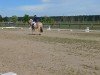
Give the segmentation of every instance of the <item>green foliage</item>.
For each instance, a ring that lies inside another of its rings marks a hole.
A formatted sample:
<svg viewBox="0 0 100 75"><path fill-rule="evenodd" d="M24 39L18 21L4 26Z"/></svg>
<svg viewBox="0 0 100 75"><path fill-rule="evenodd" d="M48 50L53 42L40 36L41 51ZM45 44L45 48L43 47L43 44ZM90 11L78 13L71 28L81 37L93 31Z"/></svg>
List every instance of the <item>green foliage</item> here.
<svg viewBox="0 0 100 75"><path fill-rule="evenodd" d="M23 22L25 23L29 21L29 15L25 14L23 18Z"/></svg>
<svg viewBox="0 0 100 75"><path fill-rule="evenodd" d="M5 22L8 22L9 20L9 18L7 16L3 18L4 23Z"/></svg>
<svg viewBox="0 0 100 75"><path fill-rule="evenodd" d="M54 18L48 17L41 17L41 21L44 23L49 24L53 24L55 22Z"/></svg>
<svg viewBox="0 0 100 75"><path fill-rule="evenodd" d="M15 15L11 17L10 21L16 23L18 21L18 17Z"/></svg>
<svg viewBox="0 0 100 75"><path fill-rule="evenodd" d="M2 16L0 14L0 22L2 22Z"/></svg>

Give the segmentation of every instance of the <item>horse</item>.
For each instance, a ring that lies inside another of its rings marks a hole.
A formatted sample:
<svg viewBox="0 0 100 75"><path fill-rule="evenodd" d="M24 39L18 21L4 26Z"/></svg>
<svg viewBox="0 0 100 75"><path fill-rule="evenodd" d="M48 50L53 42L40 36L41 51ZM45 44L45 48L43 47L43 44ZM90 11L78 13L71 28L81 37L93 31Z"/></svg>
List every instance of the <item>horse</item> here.
<svg viewBox="0 0 100 75"><path fill-rule="evenodd" d="M43 26L42 22L33 22L32 18L31 20L30 18L29 23L30 27L32 31L32 35L34 31L38 31L39 33L40 36L43 31Z"/></svg>

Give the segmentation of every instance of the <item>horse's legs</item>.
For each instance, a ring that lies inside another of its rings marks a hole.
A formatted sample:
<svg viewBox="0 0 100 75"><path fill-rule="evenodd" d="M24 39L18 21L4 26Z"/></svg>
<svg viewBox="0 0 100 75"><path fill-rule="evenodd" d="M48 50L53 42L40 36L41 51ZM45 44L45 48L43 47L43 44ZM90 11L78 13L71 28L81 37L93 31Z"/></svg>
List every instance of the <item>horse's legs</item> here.
<svg viewBox="0 0 100 75"><path fill-rule="evenodd" d="M33 35L34 29L35 31L34 25L31 25L32 33Z"/></svg>
<svg viewBox="0 0 100 75"><path fill-rule="evenodd" d="M43 28L42 27L38 27L38 33L40 36L43 31Z"/></svg>
<svg viewBox="0 0 100 75"><path fill-rule="evenodd" d="M43 28L41 26L40 28L40 32L43 32Z"/></svg>

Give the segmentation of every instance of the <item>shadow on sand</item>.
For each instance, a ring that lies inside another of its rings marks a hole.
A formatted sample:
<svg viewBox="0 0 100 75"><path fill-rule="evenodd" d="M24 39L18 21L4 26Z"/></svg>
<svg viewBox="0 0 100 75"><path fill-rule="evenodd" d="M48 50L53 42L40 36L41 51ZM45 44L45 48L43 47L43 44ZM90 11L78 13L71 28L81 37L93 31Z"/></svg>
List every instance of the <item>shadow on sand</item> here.
<svg viewBox="0 0 100 75"><path fill-rule="evenodd" d="M30 35L42 35L40 34L27 34Z"/></svg>

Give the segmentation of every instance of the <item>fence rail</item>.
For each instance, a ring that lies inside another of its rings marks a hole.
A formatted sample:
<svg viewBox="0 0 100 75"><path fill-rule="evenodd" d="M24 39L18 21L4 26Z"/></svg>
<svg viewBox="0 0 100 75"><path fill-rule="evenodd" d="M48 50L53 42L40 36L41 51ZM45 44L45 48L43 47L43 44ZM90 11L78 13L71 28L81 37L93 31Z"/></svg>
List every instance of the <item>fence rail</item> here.
<svg viewBox="0 0 100 75"><path fill-rule="evenodd" d="M100 30L100 24L93 23L95 24L91 23L86 24L88 23L83 24L85 23L75 23L77 24L71 23L67 23L65 24L57 24L53 25L47 24L49 25L44 25L44 27L49 27L50 25L51 28L55 28L68 29L86 29L84 28L88 27L93 30Z"/></svg>
<svg viewBox="0 0 100 75"><path fill-rule="evenodd" d="M50 25L51 28L55 28L68 29L86 29L84 28L88 27L93 30L100 30L100 23L60 23L56 24L46 24L42 25L45 27L43 28L48 28ZM29 24L27 23L15 23L3 22L5 23L0 23L0 27L8 27L12 26L19 27L29 27Z"/></svg>

